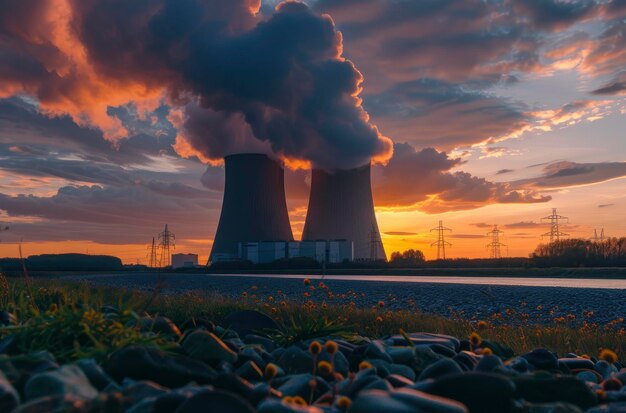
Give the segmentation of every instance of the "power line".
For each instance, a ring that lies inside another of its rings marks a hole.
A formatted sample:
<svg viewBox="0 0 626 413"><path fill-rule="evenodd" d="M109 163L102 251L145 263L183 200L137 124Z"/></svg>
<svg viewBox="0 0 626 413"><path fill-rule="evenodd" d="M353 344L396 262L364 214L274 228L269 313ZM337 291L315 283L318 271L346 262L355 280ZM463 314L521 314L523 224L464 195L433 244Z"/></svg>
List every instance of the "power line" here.
<svg viewBox="0 0 626 413"><path fill-rule="evenodd" d="M506 245L500 242L500 235L504 233L502 230L498 229L498 225L496 223L490 232L487 233L487 236L491 236L491 243L487 244L487 248L489 248L490 252L490 259L501 259L501 247Z"/></svg>
<svg viewBox="0 0 626 413"><path fill-rule="evenodd" d="M597 228L596 230L594 227L594 232L593 241L596 242L603 242L605 239L604 228L601 228L600 235L598 236Z"/></svg>
<svg viewBox="0 0 626 413"><path fill-rule="evenodd" d="M542 237L549 236L550 243L553 243L559 241L561 237L566 237L570 235L560 231L560 222L563 221L567 223L569 218L559 215L556 208L552 208L552 214L541 219L543 222L549 221L551 227L549 232L542 234Z"/></svg>
<svg viewBox="0 0 626 413"><path fill-rule="evenodd" d="M453 231L449 228L444 227L440 219L438 227L432 229L429 231L437 231L438 235L437 241L432 243L431 247L437 245L437 260L443 259L444 261L446 258L446 246L452 246L452 244L446 241L444 237L444 231Z"/></svg>
<svg viewBox="0 0 626 413"><path fill-rule="evenodd" d="M159 267L166 267L170 266L171 262L170 248L175 248L174 240L176 235L169 231L167 223L164 230L164 231L158 234L159 245L157 246L161 249L161 254L159 262Z"/></svg>

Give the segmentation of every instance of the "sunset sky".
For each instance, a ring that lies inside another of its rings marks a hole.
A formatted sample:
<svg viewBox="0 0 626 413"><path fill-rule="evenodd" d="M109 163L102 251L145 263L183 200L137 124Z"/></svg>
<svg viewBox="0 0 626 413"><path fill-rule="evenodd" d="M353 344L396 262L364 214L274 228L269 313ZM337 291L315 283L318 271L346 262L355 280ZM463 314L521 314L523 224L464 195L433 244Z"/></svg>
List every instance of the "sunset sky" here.
<svg viewBox="0 0 626 413"><path fill-rule="evenodd" d="M224 174L220 159L235 152L263 152L287 162L286 189L294 237L300 237L306 214L310 165L333 169L352 168L372 160L373 191L382 239L387 252L415 248L435 258L433 227L441 220L451 229L449 257L487 257L486 234L495 223L504 231L505 256L528 256L549 228L540 220L555 208L570 221L562 230L573 237L589 238L603 227L607 236L626 236L626 1L488 0L308 0L305 4L233 0L0 0L0 223L11 228L0 234L0 256L16 257L20 241L25 254L80 252L113 254L130 263L147 261L147 246L166 223L176 235L176 251L197 253L206 262L219 216Z"/></svg>

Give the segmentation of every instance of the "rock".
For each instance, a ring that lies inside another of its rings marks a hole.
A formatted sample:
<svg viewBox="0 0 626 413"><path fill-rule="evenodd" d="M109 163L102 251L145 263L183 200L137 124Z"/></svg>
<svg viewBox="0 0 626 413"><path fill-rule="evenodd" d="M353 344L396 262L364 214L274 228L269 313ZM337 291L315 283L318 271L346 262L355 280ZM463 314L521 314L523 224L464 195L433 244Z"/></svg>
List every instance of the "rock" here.
<svg viewBox="0 0 626 413"><path fill-rule="evenodd" d="M16 325L17 323L17 319L15 315L7 311L3 310L1 311L0 312L0 326L5 326Z"/></svg>
<svg viewBox="0 0 626 413"><path fill-rule="evenodd" d="M286 396L300 396L307 400L309 399L311 390L310 382L315 378L310 374L299 374L292 376L277 389L281 393ZM316 384L315 385L314 399L330 390L330 387L326 381L320 377L316 377L315 380Z"/></svg>
<svg viewBox="0 0 626 413"><path fill-rule="evenodd" d="M217 363L221 361L225 361L231 363L236 363L238 355L227 346L222 340L213 333L203 330L196 330L189 334L182 343L182 347L190 357L199 360L209 363Z"/></svg>
<svg viewBox="0 0 626 413"><path fill-rule="evenodd" d="M254 334L266 330L278 330L280 327L272 318L265 314L258 311L250 310L243 310L231 313L223 320L222 325L234 331L241 337L245 337L250 334Z"/></svg>
<svg viewBox="0 0 626 413"><path fill-rule="evenodd" d="M429 348L415 348L414 350L415 356L413 360L410 365L417 374L419 375L426 367L439 360L445 358L445 357L436 353Z"/></svg>
<svg viewBox="0 0 626 413"><path fill-rule="evenodd" d="M460 351L460 343L458 339L454 337L446 335L420 332L416 332L407 334L411 341L415 346L436 344L443 345L452 349L455 353ZM403 335L394 335L389 339L393 340L394 345L407 346L406 340Z"/></svg>
<svg viewBox="0 0 626 413"><path fill-rule="evenodd" d="M248 334L243 341L247 344L257 344L262 346L266 351L271 352L276 348L276 345L271 339L257 335L252 334Z"/></svg>
<svg viewBox="0 0 626 413"><path fill-rule="evenodd" d="M565 403L534 404L526 403L523 408L525 413L584 413L576 406L571 404Z"/></svg>
<svg viewBox="0 0 626 413"><path fill-rule="evenodd" d="M462 370L456 362L448 358L438 360L438 361L426 367L419 376L418 380L437 379L449 375L459 374L462 373Z"/></svg>
<svg viewBox="0 0 626 413"><path fill-rule="evenodd" d="M389 374L385 379L392 387L397 388L410 386L415 385L413 381L401 375L395 374Z"/></svg>
<svg viewBox="0 0 626 413"><path fill-rule="evenodd" d="M276 362L287 374L296 374L312 372L313 368L313 359L310 353L303 350L296 346L289 346L280 356Z"/></svg>
<svg viewBox="0 0 626 413"><path fill-rule="evenodd" d="M393 392L388 392L380 390L371 390L363 391L353 402L350 408L350 413L413 413L418 412L441 413L468 413L467 408L460 403L424 393L416 390L403 388Z"/></svg>
<svg viewBox="0 0 626 413"><path fill-rule="evenodd" d="M313 406L301 406L293 404L289 404L276 400L269 399L262 402L258 407L257 413L324 413L323 409Z"/></svg>
<svg viewBox="0 0 626 413"><path fill-rule="evenodd" d="M0 370L0 412L9 412L17 406L20 402L20 397L18 393L3 373Z"/></svg>
<svg viewBox="0 0 626 413"><path fill-rule="evenodd" d="M80 359L75 363L85 374L89 380L92 385L99 391L101 391L106 388L111 384L114 383L113 379L106 373L94 359Z"/></svg>
<svg viewBox="0 0 626 413"><path fill-rule="evenodd" d="M406 364L410 363L415 357L415 353L412 347L392 347L387 350L387 352L391 358L393 363Z"/></svg>
<svg viewBox="0 0 626 413"><path fill-rule="evenodd" d="M334 354L333 361L334 370L340 373L345 376L347 376L349 372L349 363L347 359L342 352L338 352ZM325 349L318 355L318 361L329 361L330 363L331 358L329 354L328 354Z"/></svg>
<svg viewBox="0 0 626 413"><path fill-rule="evenodd" d="M214 385L217 389L222 390L236 394L244 398L249 400L251 396L253 391L253 387L251 383L244 379L233 373L221 373L216 376L214 381Z"/></svg>
<svg viewBox="0 0 626 413"><path fill-rule="evenodd" d="M35 399L19 406L10 413L85 413L90 409L83 399L77 397L65 394L67 395L62 395L48 396Z"/></svg>
<svg viewBox="0 0 626 413"><path fill-rule="evenodd" d="M515 352L511 348L499 343L493 342L489 340L483 339L481 345L482 348L488 348L493 351L494 355L498 356L503 359L508 359L514 356Z"/></svg>
<svg viewBox="0 0 626 413"><path fill-rule="evenodd" d="M523 373L528 371L529 369L529 364L527 360L525 358L521 357L517 357L506 361L505 366L517 372Z"/></svg>
<svg viewBox="0 0 626 413"><path fill-rule="evenodd" d="M470 412L475 413L503 413L510 412L513 406L513 396L515 388L511 380L495 374L478 372L469 372L467 373L444 377L436 381L426 388L426 392L432 394L451 399L456 400L468 407Z"/></svg>
<svg viewBox="0 0 626 413"><path fill-rule="evenodd" d="M596 407L586 411L585 413L626 413L626 403L610 403L612 404L607 404Z"/></svg>
<svg viewBox="0 0 626 413"><path fill-rule="evenodd" d="M605 379L618 372L617 368L613 365L603 360L599 360L593 367L596 372L597 372Z"/></svg>
<svg viewBox="0 0 626 413"><path fill-rule="evenodd" d="M79 399L88 400L95 399L98 395L98 391L92 386L87 377L79 367L75 365L65 365L56 370L34 374L27 382L24 389L24 393L27 400L32 400L38 398L47 396L66 395L72 396Z"/></svg>
<svg viewBox="0 0 626 413"><path fill-rule="evenodd" d="M578 357L576 358L562 358L558 359L559 366L563 365L567 367L572 373L576 373L580 370L591 370L594 368L594 364L591 360L583 358Z"/></svg>
<svg viewBox="0 0 626 413"><path fill-rule="evenodd" d="M492 355L482 356L475 368L476 371L487 372L492 372L497 369L501 368L503 365L502 360L498 356Z"/></svg>
<svg viewBox="0 0 626 413"><path fill-rule="evenodd" d="M217 412L242 413L255 413L255 409L244 399L232 393L221 390L206 390L194 395L185 401L176 409L175 413L194 413Z"/></svg>
<svg viewBox="0 0 626 413"><path fill-rule="evenodd" d="M150 397L139 401L130 407L125 413L153 413L154 405L156 401L155 397Z"/></svg>
<svg viewBox="0 0 626 413"><path fill-rule="evenodd" d="M521 356L523 358L527 360L529 364L533 366L537 370L554 370L558 369L558 360L556 356L551 352L547 349L543 348L537 348L532 351Z"/></svg>
<svg viewBox="0 0 626 413"><path fill-rule="evenodd" d="M170 390L156 383L149 381L143 380L141 381L134 381L125 383L123 390L124 395L130 399L133 403L137 403L146 398L155 398L169 392Z"/></svg>
<svg viewBox="0 0 626 413"><path fill-rule="evenodd" d="M393 362L392 358L387 353L383 344L381 340L373 340L367 346L365 354L367 357L379 359L383 360L389 363Z"/></svg>
<svg viewBox="0 0 626 413"><path fill-rule="evenodd" d="M106 366L106 371L116 380L121 382L125 378L131 378L137 380L150 380L170 388L183 386L193 380L201 384L210 383L215 376L215 371L202 362L181 356L170 356L157 349L132 345L116 351L110 357Z"/></svg>
<svg viewBox="0 0 626 413"><path fill-rule="evenodd" d="M598 373L592 370L586 370L580 372L576 374L576 378L585 382L593 383L595 384L599 383Z"/></svg>
<svg viewBox="0 0 626 413"><path fill-rule="evenodd" d="M251 348L243 348L238 354L237 366L239 367L244 364L248 361L253 361L259 368L263 370L266 364L266 363L262 356L255 349Z"/></svg>
<svg viewBox="0 0 626 413"><path fill-rule="evenodd" d="M474 354L466 351L462 351L456 355L452 358L461 368L462 370L467 371L473 371L478 362Z"/></svg>
<svg viewBox="0 0 626 413"><path fill-rule="evenodd" d="M153 409L152 413L170 413L175 411L183 402L200 392L208 390L210 391L215 390L210 386L200 386L194 385L176 389L157 397L154 402L152 409Z"/></svg>
<svg viewBox="0 0 626 413"><path fill-rule="evenodd" d="M168 318L160 316L155 317L142 317L138 322L139 327L141 331L151 331L158 334L165 336L176 337L180 337L182 333L176 324Z"/></svg>
<svg viewBox="0 0 626 413"><path fill-rule="evenodd" d="M596 397L584 382L572 376L539 377L533 376L517 376L512 379L516 386L515 397L522 398L531 403L544 403L565 402L573 404L583 409L586 409L596 404Z"/></svg>
<svg viewBox="0 0 626 413"><path fill-rule="evenodd" d="M263 373L254 361L249 360L237 369L237 374L243 378L250 381L260 381L263 377Z"/></svg>

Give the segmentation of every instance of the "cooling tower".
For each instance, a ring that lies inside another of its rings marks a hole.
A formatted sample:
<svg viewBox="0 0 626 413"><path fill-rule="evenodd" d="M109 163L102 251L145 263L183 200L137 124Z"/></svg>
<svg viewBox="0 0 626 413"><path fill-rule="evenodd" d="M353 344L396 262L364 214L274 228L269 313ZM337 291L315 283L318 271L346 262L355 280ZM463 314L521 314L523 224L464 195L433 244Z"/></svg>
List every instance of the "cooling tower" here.
<svg viewBox="0 0 626 413"><path fill-rule="evenodd" d="M371 189L370 164L355 169L328 171L316 169L312 170L311 190L306 220L302 240L324 240L345 239L354 242L354 259L386 259L384 248L381 241L375 214Z"/></svg>
<svg viewBox="0 0 626 413"><path fill-rule="evenodd" d="M286 241L293 240L286 203L284 184L284 170L281 164L262 154L238 154L225 157L225 184L224 195L221 213L211 253L211 260L235 258L238 254L238 242L245 242L281 240Z"/></svg>

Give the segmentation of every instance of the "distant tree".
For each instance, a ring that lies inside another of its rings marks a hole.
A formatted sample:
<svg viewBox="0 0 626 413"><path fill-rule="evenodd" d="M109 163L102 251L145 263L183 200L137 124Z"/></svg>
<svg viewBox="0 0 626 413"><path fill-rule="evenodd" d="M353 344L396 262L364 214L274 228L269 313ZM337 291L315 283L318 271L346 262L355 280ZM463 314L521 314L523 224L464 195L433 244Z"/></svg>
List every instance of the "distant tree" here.
<svg viewBox="0 0 626 413"><path fill-rule="evenodd" d="M626 265L626 238L609 238L605 240L597 242L581 239L570 239L557 241L552 243L539 245L536 249L533 255L533 259L538 265L547 266L622 266Z"/></svg>
<svg viewBox="0 0 626 413"><path fill-rule="evenodd" d="M425 257L423 253L419 250L410 249L402 252L397 251L392 253L390 259L390 264L394 266L413 266L425 263Z"/></svg>

